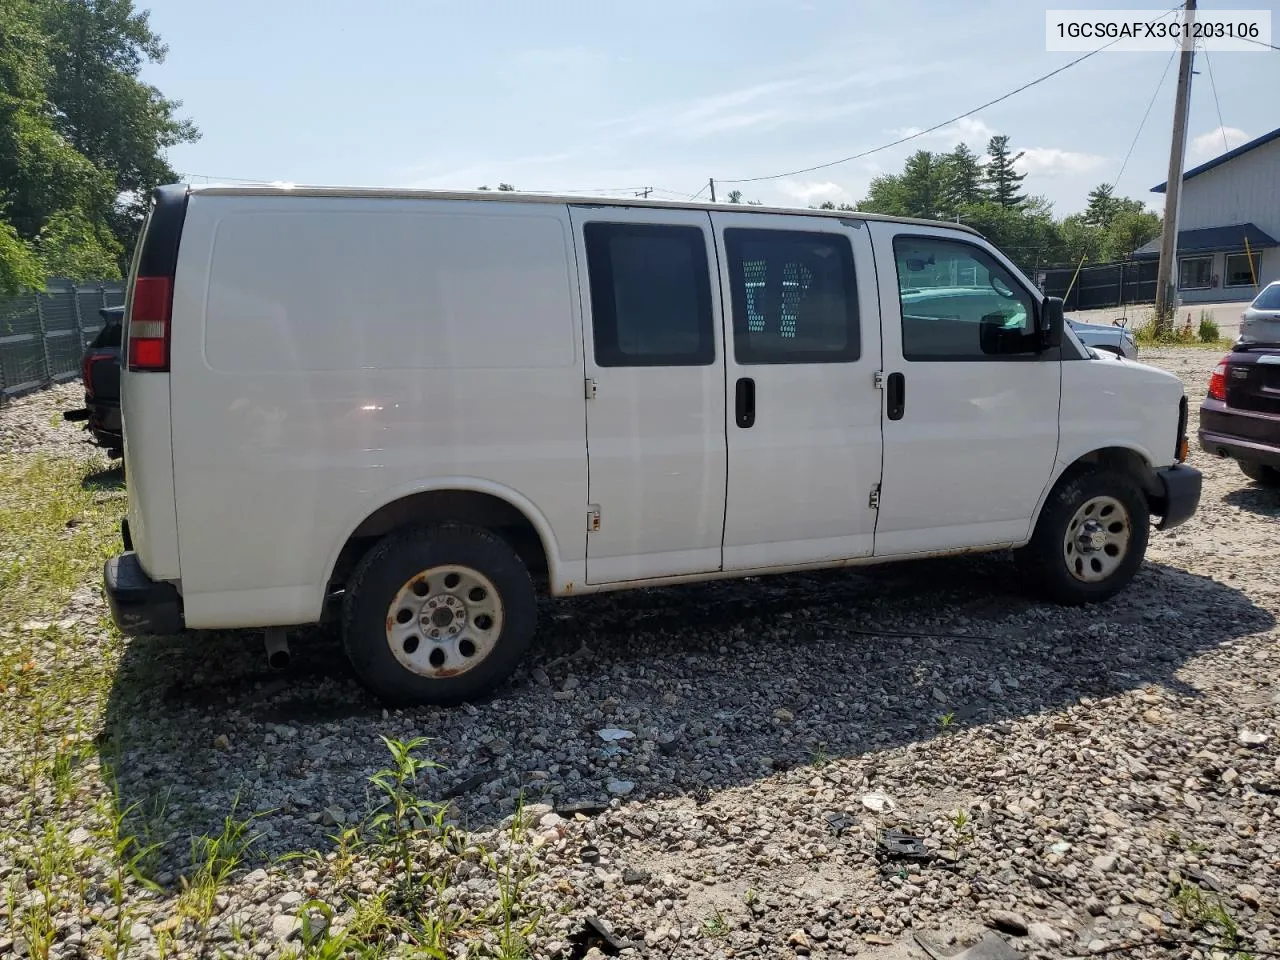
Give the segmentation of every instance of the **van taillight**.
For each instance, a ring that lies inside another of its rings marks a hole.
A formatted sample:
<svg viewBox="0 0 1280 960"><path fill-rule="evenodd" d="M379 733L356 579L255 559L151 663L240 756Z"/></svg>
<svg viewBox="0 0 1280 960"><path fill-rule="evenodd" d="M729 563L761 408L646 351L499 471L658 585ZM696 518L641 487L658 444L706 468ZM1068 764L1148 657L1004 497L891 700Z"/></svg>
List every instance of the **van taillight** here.
<svg viewBox="0 0 1280 960"><path fill-rule="evenodd" d="M1213 399L1224 401L1226 400L1225 382L1227 366L1226 359L1220 361L1212 373L1209 381L1208 390L1208 396Z"/></svg>
<svg viewBox="0 0 1280 960"><path fill-rule="evenodd" d="M171 326L172 280L167 277L138 277L135 281L126 334L128 342L128 369L132 371L168 371Z"/></svg>

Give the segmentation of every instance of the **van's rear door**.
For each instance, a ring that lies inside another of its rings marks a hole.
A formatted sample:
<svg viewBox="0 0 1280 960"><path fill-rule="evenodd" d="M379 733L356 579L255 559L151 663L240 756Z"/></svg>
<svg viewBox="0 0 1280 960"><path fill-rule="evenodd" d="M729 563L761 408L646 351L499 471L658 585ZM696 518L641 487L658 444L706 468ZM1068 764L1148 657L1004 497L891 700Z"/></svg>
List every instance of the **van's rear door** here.
<svg viewBox="0 0 1280 960"><path fill-rule="evenodd" d="M599 529L587 533L587 582L607 583L720 570L726 481L725 408L721 306L710 220L707 212L596 206L571 207L583 302L590 503L600 511Z"/></svg>
<svg viewBox="0 0 1280 960"><path fill-rule="evenodd" d="M178 269L179 244L184 227L188 200L187 188L180 185L157 188L136 249L126 297L121 353L120 398L124 439L124 461L127 479L129 536L144 571L156 581L177 581L181 578L172 451L169 345L172 331L174 292L182 293L183 278Z"/></svg>

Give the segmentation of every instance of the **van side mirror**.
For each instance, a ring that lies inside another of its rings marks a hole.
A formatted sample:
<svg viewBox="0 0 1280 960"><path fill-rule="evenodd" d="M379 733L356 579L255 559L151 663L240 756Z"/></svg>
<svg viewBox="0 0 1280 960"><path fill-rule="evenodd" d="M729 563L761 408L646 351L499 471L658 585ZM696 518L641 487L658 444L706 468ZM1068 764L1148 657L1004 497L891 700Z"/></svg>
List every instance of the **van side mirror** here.
<svg viewBox="0 0 1280 960"><path fill-rule="evenodd" d="M1042 352L1059 347L1062 341L1064 322L1064 300L1056 297L1046 297L1038 307L1036 321L1037 349Z"/></svg>
<svg viewBox="0 0 1280 960"><path fill-rule="evenodd" d="M1030 351L1029 341L1035 335L1029 335L1019 328L1006 327L1007 319L1003 314L997 312L981 317L979 324L979 345L983 354L993 356L1026 353Z"/></svg>

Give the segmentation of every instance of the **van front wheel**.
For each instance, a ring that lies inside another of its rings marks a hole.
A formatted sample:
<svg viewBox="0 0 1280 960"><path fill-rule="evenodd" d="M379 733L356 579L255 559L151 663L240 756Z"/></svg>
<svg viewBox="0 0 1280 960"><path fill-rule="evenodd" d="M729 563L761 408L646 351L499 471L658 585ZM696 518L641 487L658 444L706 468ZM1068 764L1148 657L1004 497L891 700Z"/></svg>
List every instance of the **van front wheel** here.
<svg viewBox="0 0 1280 960"><path fill-rule="evenodd" d="M1144 558L1149 536L1150 514L1146 498L1132 477L1115 469L1088 468L1063 478L1051 493L1042 510L1031 541L1018 553L1031 586L1052 601L1071 605L1102 601L1114 595L1133 579Z"/></svg>
<svg viewBox="0 0 1280 960"><path fill-rule="evenodd" d="M380 698L393 704L455 704L489 693L516 669L535 631L536 600L532 579L521 559L504 540L482 528L451 524L394 531L374 546L358 565L348 585L344 605L343 645L357 675Z"/></svg>

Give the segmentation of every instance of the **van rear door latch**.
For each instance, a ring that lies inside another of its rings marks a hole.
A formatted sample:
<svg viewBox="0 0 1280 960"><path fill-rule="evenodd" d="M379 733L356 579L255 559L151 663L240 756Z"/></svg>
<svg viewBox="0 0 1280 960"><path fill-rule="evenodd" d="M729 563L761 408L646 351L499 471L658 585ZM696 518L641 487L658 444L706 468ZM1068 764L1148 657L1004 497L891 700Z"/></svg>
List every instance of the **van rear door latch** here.
<svg viewBox="0 0 1280 960"><path fill-rule="evenodd" d="M599 532L601 524L601 511L598 505L592 504L588 506L587 517L587 528L588 532Z"/></svg>

